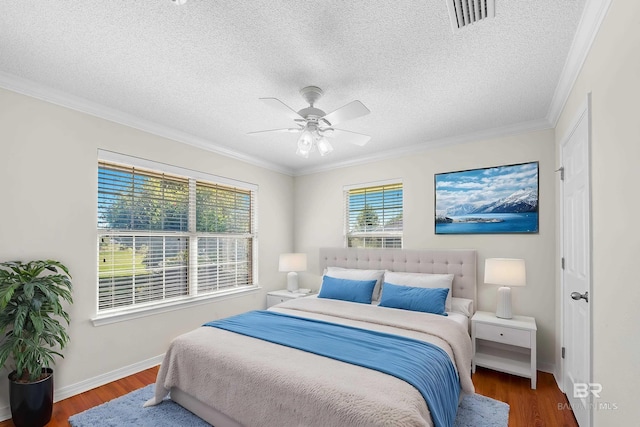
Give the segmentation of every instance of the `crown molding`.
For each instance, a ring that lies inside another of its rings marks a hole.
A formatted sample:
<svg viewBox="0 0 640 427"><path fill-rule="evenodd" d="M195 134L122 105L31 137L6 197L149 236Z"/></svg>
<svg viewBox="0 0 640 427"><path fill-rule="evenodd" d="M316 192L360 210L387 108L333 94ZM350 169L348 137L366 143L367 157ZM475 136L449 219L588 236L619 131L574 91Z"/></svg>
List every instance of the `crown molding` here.
<svg viewBox="0 0 640 427"><path fill-rule="evenodd" d="M562 71L547 114L547 120L555 128L586 59L597 34L611 4L612 0L587 0L585 5L584 10Z"/></svg>
<svg viewBox="0 0 640 427"><path fill-rule="evenodd" d="M477 141L551 128L554 126L546 119L531 121L464 135L433 140L410 146L381 152L355 159L338 162L315 167L294 169L287 168L241 153L218 146L209 141L184 132L113 109L88 100L53 89L32 81L5 73L0 72L0 87L57 105L97 117L189 145L227 157L290 176L299 176L317 173L384 160L400 157L444 146Z"/></svg>
<svg viewBox="0 0 640 427"><path fill-rule="evenodd" d="M227 157L290 176L298 176L312 174L404 156L443 146L476 141L555 127L599 29L610 6L612 0L587 0L584 10L547 114L545 119L537 120L475 133L430 141L402 148L382 152L349 160L308 168L288 168L242 153L219 146L206 139L150 121L56 90L26 79L0 72L0 87L64 107L186 144Z"/></svg>
<svg viewBox="0 0 640 427"><path fill-rule="evenodd" d="M553 128L552 124L545 118L486 130L463 135L433 140L409 146L381 152L355 159L338 162L317 167L298 169L294 170L294 176L299 176L325 172L337 169L366 164L378 161L382 161L407 156L445 146L450 146L464 143L475 142L521 134Z"/></svg>
<svg viewBox="0 0 640 427"><path fill-rule="evenodd" d="M127 113L51 88L36 82L6 73L0 72L0 87L25 95L96 117L120 124L162 137L190 145L207 151L238 160L260 167L290 176L293 175L293 170L255 157L219 146L210 141L182 131L144 119L139 118Z"/></svg>
<svg viewBox="0 0 640 427"><path fill-rule="evenodd" d="M551 127L546 120L538 120L484 131L466 135L434 140L402 148L382 152L349 160L309 168L291 169L216 145L209 141L170 127L136 117L118 110L72 95L63 92L23 78L0 72L0 87L25 95L80 112L189 145L227 157L290 176L298 176L322 172L399 157L443 146L492 138L544 129Z"/></svg>
<svg viewBox="0 0 640 427"><path fill-rule="evenodd" d="M555 128L573 87L582 68L601 25L611 4L612 0L586 0L585 7L557 85L546 118L541 120L526 122L506 127L493 129L476 133L435 140L395 150L382 152L360 158L318 167L294 169L294 176L298 176L312 174L394 158L400 157L448 145L477 141L520 133Z"/></svg>

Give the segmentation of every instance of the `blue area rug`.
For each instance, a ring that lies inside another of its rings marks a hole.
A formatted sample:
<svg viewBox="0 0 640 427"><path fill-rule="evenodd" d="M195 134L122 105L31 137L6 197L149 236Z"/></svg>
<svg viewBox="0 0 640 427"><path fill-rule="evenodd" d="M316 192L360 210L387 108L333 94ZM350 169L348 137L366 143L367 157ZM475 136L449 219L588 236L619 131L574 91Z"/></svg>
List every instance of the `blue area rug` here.
<svg viewBox="0 0 640 427"><path fill-rule="evenodd" d="M154 385L150 385L119 398L70 417L69 422L72 427L118 427L125 426L148 427L210 427L210 425L180 406L168 399L159 405L146 408L142 407L143 403L153 396ZM505 403L477 394L465 396L459 406L455 423L455 427L506 427L508 423L509 406Z"/></svg>

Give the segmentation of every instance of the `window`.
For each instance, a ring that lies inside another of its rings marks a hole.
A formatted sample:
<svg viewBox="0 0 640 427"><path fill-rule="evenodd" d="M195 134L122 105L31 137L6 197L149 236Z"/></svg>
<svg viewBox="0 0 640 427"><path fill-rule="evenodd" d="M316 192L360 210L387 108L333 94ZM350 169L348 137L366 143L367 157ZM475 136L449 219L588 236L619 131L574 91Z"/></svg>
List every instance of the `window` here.
<svg viewBox="0 0 640 427"><path fill-rule="evenodd" d="M255 209L256 187L213 176L117 155L103 153L101 157L114 157L121 161L100 160L98 169L98 314L140 307L147 307L199 296L222 294L254 287L254 249L256 245Z"/></svg>
<svg viewBox="0 0 640 427"><path fill-rule="evenodd" d="M349 186L344 188L346 223L346 247L389 248L401 248L403 235L403 186L401 182L393 181L394 182L373 183L367 186Z"/></svg>

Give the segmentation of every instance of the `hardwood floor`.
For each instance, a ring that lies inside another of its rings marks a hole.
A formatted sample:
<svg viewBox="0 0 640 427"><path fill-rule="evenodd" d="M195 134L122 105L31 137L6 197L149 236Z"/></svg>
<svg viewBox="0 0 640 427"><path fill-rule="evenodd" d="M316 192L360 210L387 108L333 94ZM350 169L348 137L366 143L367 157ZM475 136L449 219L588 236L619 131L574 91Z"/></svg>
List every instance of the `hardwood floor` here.
<svg viewBox="0 0 640 427"><path fill-rule="evenodd" d="M69 427L68 419L70 416L111 400L125 394L155 382L159 367L154 367L128 377L107 384L58 402L54 403L52 418L46 427L58 427L60 426ZM0 427L13 427L11 420L0 422Z"/></svg>
<svg viewBox="0 0 640 427"><path fill-rule="evenodd" d="M510 405L509 427L578 427L571 411L563 408L567 402L565 396L558 388L552 374L538 372L537 389L531 391L529 379L512 376L479 367L473 376L473 380L477 393L506 402ZM155 367L136 374L61 401L54 404L53 415L48 427L68 427L68 418L72 415L120 396L154 382L159 368ZM0 427L12 427L13 423L9 420L0 423ZM559 403L562 409L557 409Z"/></svg>
<svg viewBox="0 0 640 427"><path fill-rule="evenodd" d="M502 373L478 367L472 378L477 393L505 402L510 405L509 420L509 427L578 427L577 423L571 410L567 409L568 403L564 394L560 391L552 374L538 371L537 386L536 390L531 389L529 379Z"/></svg>

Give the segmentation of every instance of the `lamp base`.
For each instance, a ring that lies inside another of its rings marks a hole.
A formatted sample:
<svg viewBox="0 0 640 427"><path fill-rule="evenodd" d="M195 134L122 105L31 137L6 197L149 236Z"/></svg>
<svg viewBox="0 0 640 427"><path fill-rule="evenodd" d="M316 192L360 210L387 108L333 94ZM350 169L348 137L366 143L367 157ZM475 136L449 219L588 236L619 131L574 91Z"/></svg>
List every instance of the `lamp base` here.
<svg viewBox="0 0 640 427"><path fill-rule="evenodd" d="M496 317L501 318L508 319L512 319L511 300L511 289L508 287L500 287L498 290Z"/></svg>
<svg viewBox="0 0 640 427"><path fill-rule="evenodd" d="M287 290L290 292L294 292L298 291L299 288L298 283L298 276L297 272L289 272L287 275Z"/></svg>

